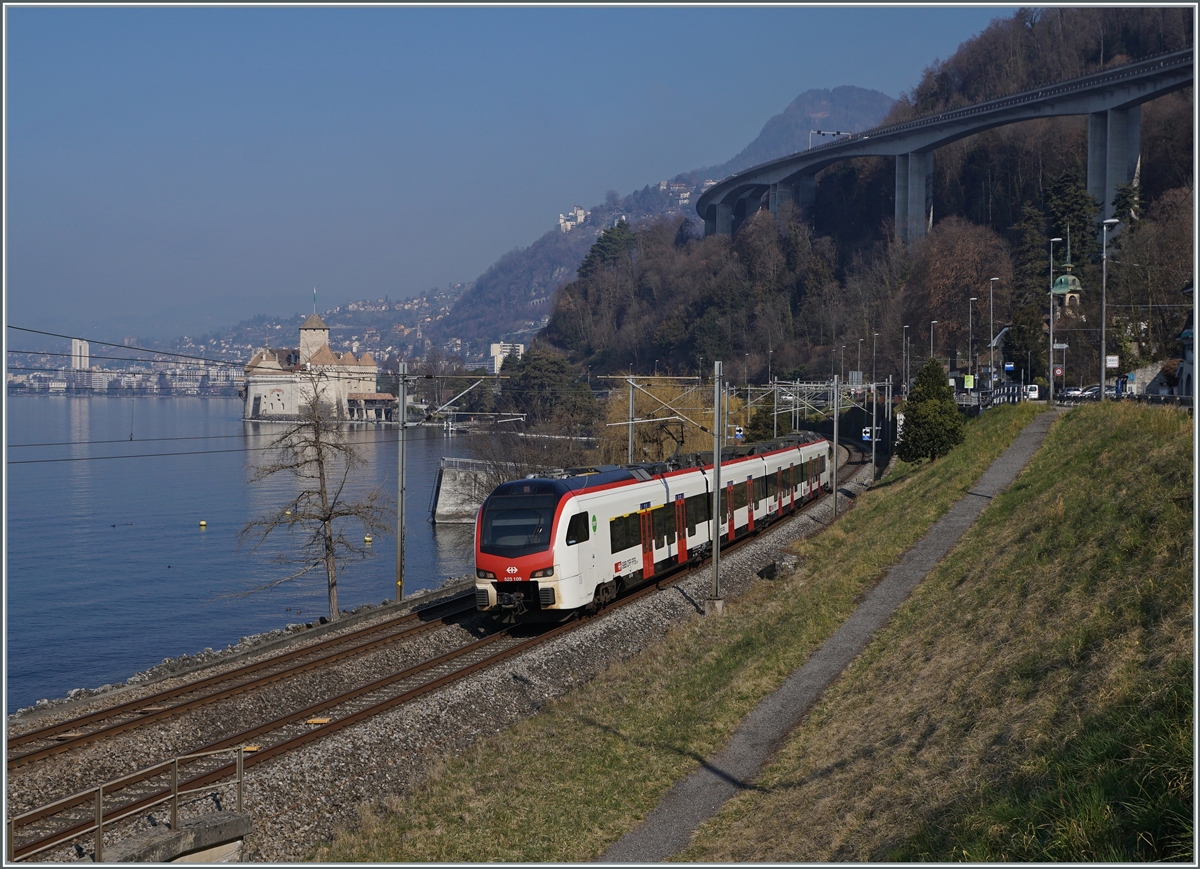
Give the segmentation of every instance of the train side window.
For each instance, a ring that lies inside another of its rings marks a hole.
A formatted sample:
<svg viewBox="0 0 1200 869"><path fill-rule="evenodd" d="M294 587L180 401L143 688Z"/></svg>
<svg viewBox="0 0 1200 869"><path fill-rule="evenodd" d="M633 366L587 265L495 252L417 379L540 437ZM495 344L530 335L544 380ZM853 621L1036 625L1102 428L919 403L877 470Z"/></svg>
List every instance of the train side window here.
<svg viewBox="0 0 1200 869"><path fill-rule="evenodd" d="M640 541L640 531L637 514L630 514L625 516L615 517L610 522L611 553L617 553L638 545Z"/></svg>
<svg viewBox="0 0 1200 869"><path fill-rule="evenodd" d="M566 545L571 546L589 540L590 534L588 524L588 512L581 512L572 516L568 525L566 536Z"/></svg>
<svg viewBox="0 0 1200 869"><path fill-rule="evenodd" d="M665 506L655 507L651 512L653 531L656 547L661 548L674 541L675 537L674 520L674 513Z"/></svg>
<svg viewBox="0 0 1200 869"><path fill-rule="evenodd" d="M766 496L770 499L775 497L778 491L778 482L777 473L770 473L764 478L766 482Z"/></svg>
<svg viewBox="0 0 1200 869"><path fill-rule="evenodd" d="M738 483L733 486L734 495L733 500L733 509L740 509L746 507L747 503L747 496L745 482Z"/></svg>
<svg viewBox="0 0 1200 869"><path fill-rule="evenodd" d="M711 496L707 494L690 496L686 500L687 529L689 535L694 535L697 525L707 523L711 517Z"/></svg>

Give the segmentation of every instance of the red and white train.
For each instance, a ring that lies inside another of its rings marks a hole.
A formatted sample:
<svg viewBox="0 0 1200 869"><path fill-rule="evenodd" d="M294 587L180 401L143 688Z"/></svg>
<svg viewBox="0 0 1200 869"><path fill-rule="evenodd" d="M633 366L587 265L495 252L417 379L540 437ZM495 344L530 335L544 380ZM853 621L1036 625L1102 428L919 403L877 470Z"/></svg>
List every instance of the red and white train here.
<svg viewBox="0 0 1200 869"><path fill-rule="evenodd" d="M541 611L566 611L604 606L621 592L706 556L712 550L712 454L707 452L672 463L575 469L558 478L529 478L503 483L485 500L477 516L475 532L476 600L477 610L520 614ZM767 443L726 448L722 453L719 533L723 544L752 533L829 490L833 458L832 444L818 435L801 433Z"/></svg>

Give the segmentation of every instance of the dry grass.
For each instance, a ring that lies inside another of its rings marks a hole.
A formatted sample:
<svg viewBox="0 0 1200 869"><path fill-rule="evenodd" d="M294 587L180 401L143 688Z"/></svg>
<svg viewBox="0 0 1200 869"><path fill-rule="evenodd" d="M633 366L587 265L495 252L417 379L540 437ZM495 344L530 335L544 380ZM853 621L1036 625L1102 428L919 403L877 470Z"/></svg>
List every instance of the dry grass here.
<svg viewBox="0 0 1200 869"><path fill-rule="evenodd" d="M575 861L593 859L648 814L665 791L724 743L747 712L786 678L852 611L858 598L977 478L1031 418L1037 407L1019 405L991 412L972 425L968 444L933 465L899 468L877 491L867 492L838 524L800 547L803 563L793 577L760 586L732 605L726 618L694 621L671 632L663 641L550 706L544 713L450 761L415 793L393 797L385 817L364 816L361 826L314 852L316 859L346 861ZM863 854L863 849L837 850L887 820L866 810L877 803L903 805L957 794L951 781L925 781L919 773L928 763L918 748L946 727L988 745L1004 738L1004 729L978 727L968 716L944 722L937 716L945 700L976 688L977 672L956 672L956 651L933 649L909 610L891 629L890 644L871 650L854 672L884 681L882 715L863 698L850 700L849 709L825 705L797 735L803 746L820 723L821 763L802 772L776 772L764 800L794 795L811 776L818 797L824 792L820 784L853 769L869 774L854 784L878 799L842 806L840 801L819 799L802 810L806 834L838 841L828 853ZM724 815L693 857L729 860L739 823L754 825L765 807L768 829L754 833L765 841L788 832L778 824L781 808L739 801L733 815ZM906 722L903 693L920 689L928 701L921 714ZM860 718L889 716L902 728L879 736ZM910 761L879 775L879 756L911 757ZM878 650L894 644L909 651L894 662ZM820 833L812 827L812 812L823 811ZM907 688L893 691L888 677Z"/></svg>
<svg viewBox="0 0 1200 869"><path fill-rule="evenodd" d="M1192 735L1192 425L1175 411L1111 405L1078 410L1058 422L1045 446L1016 484L994 501L975 526L794 734L761 780L762 790L738 797L704 828L680 859L714 861L969 860L1100 860L1191 859Z"/></svg>

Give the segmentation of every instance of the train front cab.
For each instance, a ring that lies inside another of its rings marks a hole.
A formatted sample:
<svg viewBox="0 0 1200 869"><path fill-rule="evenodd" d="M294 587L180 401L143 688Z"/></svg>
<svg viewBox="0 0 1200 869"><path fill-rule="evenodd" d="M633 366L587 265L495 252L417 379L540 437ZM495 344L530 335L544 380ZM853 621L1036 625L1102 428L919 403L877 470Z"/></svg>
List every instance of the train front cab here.
<svg viewBox="0 0 1200 869"><path fill-rule="evenodd" d="M516 615L546 611L574 610L590 602L596 573L599 521L576 492L585 482L579 479L569 480L526 479L500 485L485 502L477 518L475 539L476 583L476 605L478 610L498 610Z"/></svg>

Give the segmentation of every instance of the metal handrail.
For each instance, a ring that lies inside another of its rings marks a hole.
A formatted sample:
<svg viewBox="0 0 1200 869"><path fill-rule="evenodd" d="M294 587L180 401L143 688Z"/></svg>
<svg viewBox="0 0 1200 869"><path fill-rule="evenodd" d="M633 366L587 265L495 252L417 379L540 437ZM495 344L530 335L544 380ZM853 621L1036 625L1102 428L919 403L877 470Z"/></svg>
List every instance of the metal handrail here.
<svg viewBox="0 0 1200 869"><path fill-rule="evenodd" d="M199 788L179 789L179 764L211 756L232 753L236 755L236 765L232 784L236 784L236 807L238 812L243 811L244 747L235 748L230 748L181 756L156 764L9 818L8 820L6 857L8 862L16 862L91 833L95 833L95 862L101 862L103 858L103 838L104 826L127 818L148 808L170 802L171 807L170 829L178 829L179 797L211 789L211 783ZM93 802L95 809L93 823L81 829L74 827L52 836L38 847L17 856L15 841L17 827L24 821L49 817L63 809L89 802ZM147 779L170 768L171 784L169 793L149 803L140 802L115 809L106 816L103 810L103 800L106 789L110 792L128 783Z"/></svg>

